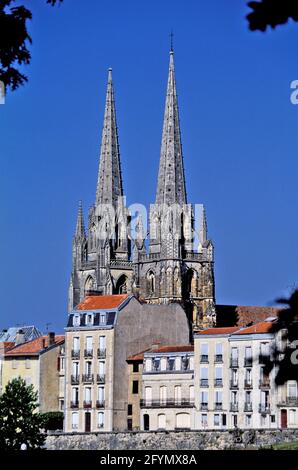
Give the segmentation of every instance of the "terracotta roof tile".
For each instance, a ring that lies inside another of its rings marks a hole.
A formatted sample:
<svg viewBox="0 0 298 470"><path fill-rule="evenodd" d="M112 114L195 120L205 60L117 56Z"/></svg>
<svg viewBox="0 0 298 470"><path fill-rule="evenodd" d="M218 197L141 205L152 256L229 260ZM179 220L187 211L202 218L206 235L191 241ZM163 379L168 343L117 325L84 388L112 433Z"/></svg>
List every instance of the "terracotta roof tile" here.
<svg viewBox="0 0 298 470"><path fill-rule="evenodd" d="M217 321L217 326L220 327L236 326L243 327L250 326L253 324L263 321L267 318L277 316L281 308L259 306L225 305L216 305Z"/></svg>
<svg viewBox="0 0 298 470"><path fill-rule="evenodd" d="M116 308L120 306L124 300L125 300L130 296L127 294L121 294L117 295L109 295L95 296L91 295L86 297L82 302L78 304L75 310L92 310L111 309Z"/></svg>
<svg viewBox="0 0 298 470"><path fill-rule="evenodd" d="M219 327L217 328L210 328L199 332L196 334L201 336L204 335L226 335L234 333L237 331L239 331L239 327Z"/></svg>
<svg viewBox="0 0 298 470"><path fill-rule="evenodd" d="M268 321L264 322L260 322L249 327L240 329L237 333L233 333L237 335L260 334L269 333L272 327L273 323L274 322Z"/></svg>
<svg viewBox="0 0 298 470"><path fill-rule="evenodd" d="M16 346L11 349L6 353L6 357L14 356L33 355L37 355L46 348L47 348L49 344L49 340L48 336L43 336L33 340ZM55 344L58 345L63 343L65 338L63 335L56 335L55 338Z"/></svg>

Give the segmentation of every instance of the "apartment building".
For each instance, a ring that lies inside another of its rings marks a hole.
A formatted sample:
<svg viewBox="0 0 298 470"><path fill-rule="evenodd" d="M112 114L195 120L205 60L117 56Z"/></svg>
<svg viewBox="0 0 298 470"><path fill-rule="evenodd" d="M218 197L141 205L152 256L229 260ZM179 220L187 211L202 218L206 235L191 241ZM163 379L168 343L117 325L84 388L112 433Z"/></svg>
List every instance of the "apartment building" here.
<svg viewBox="0 0 298 470"><path fill-rule="evenodd" d="M265 365L266 361L270 358L272 346L278 339L270 330L274 319L269 319L246 328L211 328L197 334L194 339L195 361L196 417L196 429L232 429L236 427L249 429L254 428L264 428L297 427L297 382L289 382L282 387L277 387L274 380L276 372L273 368L270 374L266 374Z"/></svg>
<svg viewBox="0 0 298 470"><path fill-rule="evenodd" d="M13 346L6 351L3 362L3 389L11 379L20 377L25 380L27 385L33 385L34 390L38 392L39 410L41 412L57 411L61 410L61 401L63 401L63 389L59 390L64 381L63 374L61 379L60 376L59 363L58 358L63 354L64 342L64 336L50 333L46 336L41 336L35 339Z"/></svg>
<svg viewBox="0 0 298 470"><path fill-rule="evenodd" d="M132 295L127 294L107 295L92 295L87 296L69 315L66 329L65 380L65 421L64 428L66 432L125 431L129 427L138 425L131 423L131 408L127 405L133 405L129 396L129 365L126 359L151 346L153 338L162 345L169 344L185 344L189 337L189 324L184 311L179 304L161 305L142 304Z"/></svg>
<svg viewBox="0 0 298 470"><path fill-rule="evenodd" d="M140 416L140 428L143 430L165 430L194 429L195 421L194 364L194 349L192 345L183 345L173 346L168 345L152 349L143 353L142 394L140 405L141 409Z"/></svg>

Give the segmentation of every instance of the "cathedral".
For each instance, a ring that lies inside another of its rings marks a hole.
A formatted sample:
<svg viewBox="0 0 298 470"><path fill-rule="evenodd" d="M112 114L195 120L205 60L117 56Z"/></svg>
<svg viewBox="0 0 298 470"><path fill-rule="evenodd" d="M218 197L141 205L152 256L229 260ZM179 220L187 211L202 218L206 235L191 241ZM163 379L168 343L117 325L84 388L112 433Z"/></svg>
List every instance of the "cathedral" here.
<svg viewBox="0 0 298 470"><path fill-rule="evenodd" d="M215 325L214 249L212 241L208 239L206 217L204 207L200 204L200 211L196 210L194 205L187 202L187 198L174 67L174 54L172 48L170 52L168 77L158 175L155 201L150 207L148 220L144 220L144 216L141 212L134 214L126 207L123 186L116 117L116 111L111 68L109 68L95 203L88 211L88 231L85 230L82 204L80 203L73 242L72 263L72 270L69 288L69 311L73 310L86 295L107 295L125 293L132 293L142 302L157 304L179 303L185 311L191 327L195 331Z"/></svg>

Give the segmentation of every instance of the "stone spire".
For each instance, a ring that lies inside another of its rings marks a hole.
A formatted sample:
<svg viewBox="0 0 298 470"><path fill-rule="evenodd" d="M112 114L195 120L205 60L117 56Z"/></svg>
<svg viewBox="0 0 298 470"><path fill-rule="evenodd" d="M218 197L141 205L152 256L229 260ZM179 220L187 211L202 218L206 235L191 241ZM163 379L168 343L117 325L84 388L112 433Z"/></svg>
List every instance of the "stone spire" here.
<svg viewBox="0 0 298 470"><path fill-rule="evenodd" d="M75 237L77 239L84 239L85 237L85 229L83 215L82 201L80 201L79 204L77 220L76 226Z"/></svg>
<svg viewBox="0 0 298 470"><path fill-rule="evenodd" d="M178 105L175 80L174 65L174 54L172 49L170 52L170 59L168 79L163 128L159 169L157 190L156 195L156 204L186 204L187 200L186 193L184 171L179 118Z"/></svg>
<svg viewBox="0 0 298 470"><path fill-rule="evenodd" d="M108 74L108 80L104 118L100 155L100 160L97 187L96 196L96 206L100 204L111 204L115 207L119 197L123 197L122 179L120 161L120 156L118 138L116 119L116 115L112 77L112 69L109 69Z"/></svg>

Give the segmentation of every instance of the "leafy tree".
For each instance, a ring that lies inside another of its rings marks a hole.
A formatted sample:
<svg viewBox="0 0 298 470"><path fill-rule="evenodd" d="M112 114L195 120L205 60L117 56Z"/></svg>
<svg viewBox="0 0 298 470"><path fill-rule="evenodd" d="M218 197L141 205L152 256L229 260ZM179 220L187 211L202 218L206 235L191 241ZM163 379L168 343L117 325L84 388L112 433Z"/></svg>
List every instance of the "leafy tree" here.
<svg viewBox="0 0 298 470"><path fill-rule="evenodd" d="M297 0L263 0L259 1L252 1L248 2L248 6L253 10L247 16L249 27L252 31L259 30L264 32L268 27L274 28L278 25L287 23L290 18L294 20L294 21L298 21L298 4Z"/></svg>
<svg viewBox="0 0 298 470"><path fill-rule="evenodd" d="M58 411L56 412L51 412L43 413L42 415L44 422L44 429L53 431L58 430L62 430L63 428L63 419L64 415L63 412Z"/></svg>
<svg viewBox="0 0 298 470"><path fill-rule="evenodd" d="M32 12L23 5L19 6L11 6L16 0L0 0L0 79L6 87L10 87L13 91L28 81L27 77L19 71L18 66L30 64L31 56L28 46L32 41L27 29L27 22L32 19ZM54 5L64 0L45 0L49 4Z"/></svg>
<svg viewBox="0 0 298 470"><path fill-rule="evenodd" d="M296 380L298 383L298 290L295 290L292 294L289 299L278 299L276 303L287 305L287 308L281 309L278 315L277 321L273 323L270 332L275 334L280 333L283 345L281 348L279 343L274 344L273 356L267 363L265 368L268 374L276 365L277 369L277 373L275 379L276 385L281 385L290 380Z"/></svg>
<svg viewBox="0 0 298 470"><path fill-rule="evenodd" d="M40 432L43 427L44 421L40 413L36 411L38 406L37 395L32 385L27 386L23 379L17 378L8 383L3 394L0 398L0 450L20 450L22 444L26 444L28 449L34 449L39 448L44 444L45 436Z"/></svg>

